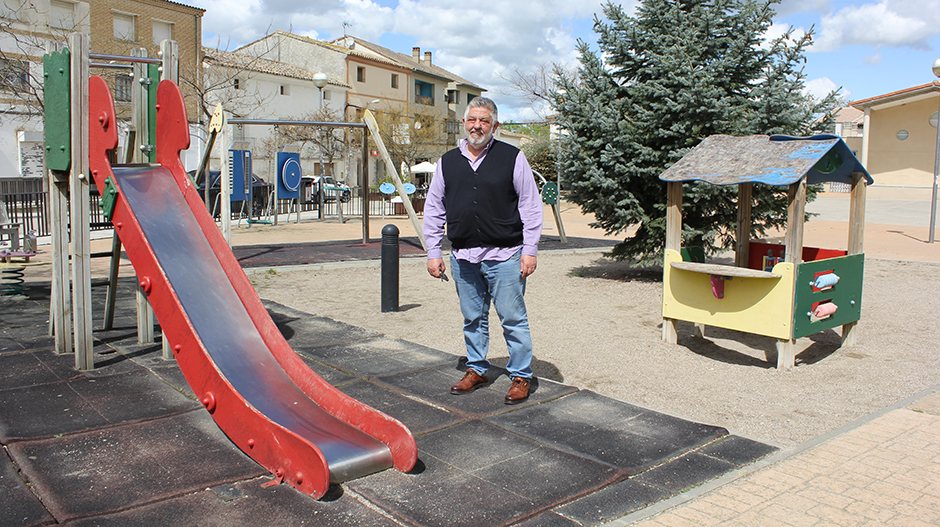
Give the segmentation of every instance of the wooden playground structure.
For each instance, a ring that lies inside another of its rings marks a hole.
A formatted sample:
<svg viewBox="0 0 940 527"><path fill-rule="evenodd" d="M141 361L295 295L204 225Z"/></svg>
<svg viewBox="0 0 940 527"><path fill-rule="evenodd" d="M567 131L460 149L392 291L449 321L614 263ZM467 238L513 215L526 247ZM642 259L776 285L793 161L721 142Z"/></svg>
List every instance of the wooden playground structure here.
<svg viewBox="0 0 940 527"><path fill-rule="evenodd" d="M678 343L677 321L693 322L700 333L711 326L776 338L776 368L789 369L795 365L796 339L841 325L843 346L853 345L857 338L857 324L860 319L864 263L863 243L866 187L874 181L839 136L825 135L803 138L780 136L729 137L720 135L707 138L659 177L667 183L667 227L664 263L663 308L663 341ZM738 216L734 266L705 263L693 248L681 247L683 182L693 182L738 186ZM847 251L803 247L806 185L837 181L852 185ZM752 189L754 183L788 187L787 226L784 245L750 241Z"/></svg>

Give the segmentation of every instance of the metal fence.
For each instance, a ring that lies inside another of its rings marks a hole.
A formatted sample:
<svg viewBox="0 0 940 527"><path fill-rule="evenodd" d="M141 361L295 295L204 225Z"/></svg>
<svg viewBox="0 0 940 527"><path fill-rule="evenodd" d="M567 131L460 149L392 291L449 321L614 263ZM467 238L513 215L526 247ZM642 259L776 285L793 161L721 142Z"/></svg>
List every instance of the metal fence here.
<svg viewBox="0 0 940 527"><path fill-rule="evenodd" d="M0 199L4 202L11 222L20 224L24 235L32 234L38 237L50 236L51 232L48 191L44 190L41 179L0 181ZM321 200L299 200L300 212L304 218L326 219L338 217L340 205L344 217L362 217L361 188L350 188L350 200L344 202L338 198L326 196ZM255 218L260 219L270 218L274 211L269 202L270 192L262 192L255 198L251 207L243 206L242 202L233 202L231 208L232 220ZM404 211L402 205L392 202L388 196L372 191L369 195L369 216L376 217L402 215ZM100 205L100 197L94 187L90 199L90 229L94 231L111 229L111 223L105 219ZM296 214L298 205L298 200L277 200L277 215ZM416 199L412 201L417 212L422 212L423 199ZM219 215L218 199L212 199L214 216L218 219Z"/></svg>

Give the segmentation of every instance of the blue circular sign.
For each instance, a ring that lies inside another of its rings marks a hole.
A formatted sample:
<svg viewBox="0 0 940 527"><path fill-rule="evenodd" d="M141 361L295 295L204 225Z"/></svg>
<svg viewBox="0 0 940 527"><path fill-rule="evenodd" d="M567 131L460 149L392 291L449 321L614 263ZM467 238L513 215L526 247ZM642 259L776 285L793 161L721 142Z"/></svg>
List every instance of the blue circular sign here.
<svg viewBox="0 0 940 527"><path fill-rule="evenodd" d="M403 185L404 189L407 194L413 194L416 190L416 186L410 183L406 183Z"/></svg>
<svg viewBox="0 0 940 527"><path fill-rule="evenodd" d="M387 194L391 194L395 192L395 187L392 183L386 182L380 185L379 189L382 193Z"/></svg>
<svg viewBox="0 0 940 527"><path fill-rule="evenodd" d="M285 189L292 192L298 191L301 180L301 168L297 159L292 157L287 159L282 167L282 182Z"/></svg>

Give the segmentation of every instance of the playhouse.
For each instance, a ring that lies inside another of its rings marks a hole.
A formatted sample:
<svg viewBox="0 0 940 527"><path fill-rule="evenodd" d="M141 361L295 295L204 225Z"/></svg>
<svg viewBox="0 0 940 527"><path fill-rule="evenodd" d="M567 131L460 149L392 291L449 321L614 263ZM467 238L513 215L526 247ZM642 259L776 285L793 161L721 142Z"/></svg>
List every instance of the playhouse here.
<svg viewBox="0 0 940 527"><path fill-rule="evenodd" d="M842 345L854 345L861 308L864 261L863 247L865 192L872 178L839 136L822 135L805 138L760 135L745 137L718 135L707 138L659 177L667 183L667 227L664 262L663 309L663 341L677 343L677 321L693 322L702 332L706 325L776 338L777 369L792 368L795 363L795 341L799 338L842 325ZM683 183L696 181L709 184L738 186L738 223L736 231L735 266L705 263L693 248L681 248ZM802 246L807 185L827 182L847 184L851 194L847 250L821 249ZM788 187L787 229L784 245L750 240L752 189L753 183Z"/></svg>

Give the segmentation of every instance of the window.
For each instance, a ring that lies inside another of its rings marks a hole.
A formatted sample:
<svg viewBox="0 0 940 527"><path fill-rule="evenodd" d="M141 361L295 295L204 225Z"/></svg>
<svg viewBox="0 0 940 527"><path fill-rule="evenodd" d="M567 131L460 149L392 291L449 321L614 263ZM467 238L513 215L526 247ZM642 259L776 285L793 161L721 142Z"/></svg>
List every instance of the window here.
<svg viewBox="0 0 940 527"><path fill-rule="evenodd" d="M366 72L365 67L359 66L357 68L357 81L360 82L365 82L366 78Z"/></svg>
<svg viewBox="0 0 940 527"><path fill-rule="evenodd" d="M398 89L399 85L399 75L397 74L391 74L391 88L396 89Z"/></svg>
<svg viewBox="0 0 940 527"><path fill-rule="evenodd" d="M467 104L469 104L472 100L472 99L476 97L474 94L470 93L468 93L467 96Z"/></svg>
<svg viewBox="0 0 940 527"><path fill-rule="evenodd" d="M323 99L329 101L327 100L331 100L331 91L329 90L324 89L322 93L323 93Z"/></svg>
<svg viewBox="0 0 940 527"><path fill-rule="evenodd" d="M0 59L0 91L17 92L29 86L29 81L28 64L24 61L9 59Z"/></svg>
<svg viewBox="0 0 940 527"><path fill-rule="evenodd" d="M173 36L173 23L154 19L152 22L153 24L153 38L154 44L159 45L165 40L172 40Z"/></svg>
<svg viewBox="0 0 940 527"><path fill-rule="evenodd" d="M59 0L51 0L50 5L49 23L52 27L62 29L73 29L75 25L74 18L75 3Z"/></svg>
<svg viewBox="0 0 940 527"><path fill-rule="evenodd" d="M135 41L136 39L135 25L136 21L136 16L132 14L115 12L114 15L114 38L120 40Z"/></svg>
<svg viewBox="0 0 940 527"><path fill-rule="evenodd" d="M290 87L287 85L281 85L280 88L280 95L285 96L285 95L289 95L290 91Z"/></svg>
<svg viewBox="0 0 940 527"><path fill-rule="evenodd" d="M904 129L902 129L897 132L896 136L898 140L902 141L906 140L909 136L909 132Z"/></svg>
<svg viewBox="0 0 940 527"><path fill-rule="evenodd" d="M415 80L415 98L414 103L434 106L434 84Z"/></svg>
<svg viewBox="0 0 940 527"><path fill-rule="evenodd" d="M234 78L233 81L233 87L236 91L237 90L241 89L241 84L240 79L236 78Z"/></svg>
<svg viewBox="0 0 940 527"><path fill-rule="evenodd" d="M459 90L448 90L446 94L446 102L452 104L456 104L459 99Z"/></svg>
<svg viewBox="0 0 940 527"><path fill-rule="evenodd" d="M116 101L123 101L127 102L131 101L131 91L133 84L133 77L126 75L117 75L114 80L113 87L114 85L114 97Z"/></svg>

